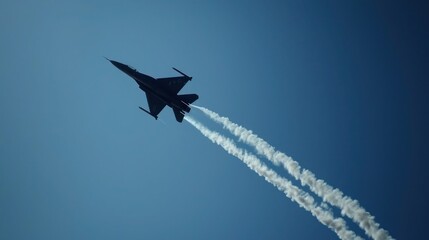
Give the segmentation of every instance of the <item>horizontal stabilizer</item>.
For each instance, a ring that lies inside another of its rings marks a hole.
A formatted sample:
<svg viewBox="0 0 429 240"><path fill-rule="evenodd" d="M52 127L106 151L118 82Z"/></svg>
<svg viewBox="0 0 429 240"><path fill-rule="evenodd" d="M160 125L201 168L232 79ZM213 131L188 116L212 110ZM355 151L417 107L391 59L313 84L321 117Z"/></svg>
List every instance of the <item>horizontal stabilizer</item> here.
<svg viewBox="0 0 429 240"><path fill-rule="evenodd" d="M182 95L178 95L179 99L188 105L191 104L199 98L197 94L184 94Z"/></svg>
<svg viewBox="0 0 429 240"><path fill-rule="evenodd" d="M184 117L184 112L181 111L176 109L173 109L176 119L178 122L182 122Z"/></svg>

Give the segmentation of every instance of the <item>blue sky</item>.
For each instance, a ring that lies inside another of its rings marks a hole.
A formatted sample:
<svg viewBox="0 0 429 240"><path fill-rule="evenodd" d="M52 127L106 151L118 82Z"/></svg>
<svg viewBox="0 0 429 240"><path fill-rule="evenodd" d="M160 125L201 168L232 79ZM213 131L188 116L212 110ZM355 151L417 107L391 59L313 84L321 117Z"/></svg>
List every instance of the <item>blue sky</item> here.
<svg viewBox="0 0 429 240"><path fill-rule="evenodd" d="M428 126L427 93L428 65L428 17L422 4L327 1L291 2L287 1L108 1L1 1L0 6L0 106L2 110L0 121L0 239L316 239L333 239L335 234L236 159L206 139L187 123L176 123L172 110L165 108L158 122L138 109L140 105L146 107L146 99L133 80L112 66L103 56L134 66L140 71L155 77L175 76L172 65L194 78L181 92L200 94L196 104L213 110L252 130L318 176L360 202L393 237L400 239L422 238L426 220L428 187L427 160ZM190 114L213 129L228 134L195 109ZM353 222L348 221L350 227L360 235L365 235ZM282 168L275 168L280 174L291 179Z"/></svg>

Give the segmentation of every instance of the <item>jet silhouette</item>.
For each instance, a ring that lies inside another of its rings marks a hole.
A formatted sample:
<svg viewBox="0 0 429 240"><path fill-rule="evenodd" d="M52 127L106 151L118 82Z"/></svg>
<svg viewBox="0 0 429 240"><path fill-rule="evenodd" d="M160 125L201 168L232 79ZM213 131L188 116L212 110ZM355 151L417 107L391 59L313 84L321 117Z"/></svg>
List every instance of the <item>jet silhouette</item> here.
<svg viewBox="0 0 429 240"><path fill-rule="evenodd" d="M182 122L185 114L190 112L190 107L189 105L198 99L198 94L186 94L178 95L178 92L183 88L186 83L192 79L192 77L190 77L173 67L173 69L184 76L163 78L155 78L141 73L129 66L106 58L109 61L116 67L134 79L142 90L146 93L149 109L149 111L139 106L139 108L155 118L158 119L158 115L163 109L167 105L172 108L173 111L178 122Z"/></svg>

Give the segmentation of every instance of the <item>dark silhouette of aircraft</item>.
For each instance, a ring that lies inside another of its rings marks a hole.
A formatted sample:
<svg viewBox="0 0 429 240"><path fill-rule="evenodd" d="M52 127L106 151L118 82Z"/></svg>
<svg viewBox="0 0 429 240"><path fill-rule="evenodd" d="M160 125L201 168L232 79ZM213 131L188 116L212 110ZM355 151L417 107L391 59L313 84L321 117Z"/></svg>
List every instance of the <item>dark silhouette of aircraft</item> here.
<svg viewBox="0 0 429 240"><path fill-rule="evenodd" d="M186 94L178 95L178 92L183 88L186 83L192 79L192 77L190 77L173 67L173 69L182 75L178 77L158 78L157 79L139 72L135 69L127 65L105 58L109 61L116 67L134 79L142 90L146 93L149 109L149 111L139 106L139 108L155 118L158 119L158 115L163 109L167 105L172 108L178 122L182 122L185 114L185 112L190 112L190 107L189 105L198 99L198 94Z"/></svg>

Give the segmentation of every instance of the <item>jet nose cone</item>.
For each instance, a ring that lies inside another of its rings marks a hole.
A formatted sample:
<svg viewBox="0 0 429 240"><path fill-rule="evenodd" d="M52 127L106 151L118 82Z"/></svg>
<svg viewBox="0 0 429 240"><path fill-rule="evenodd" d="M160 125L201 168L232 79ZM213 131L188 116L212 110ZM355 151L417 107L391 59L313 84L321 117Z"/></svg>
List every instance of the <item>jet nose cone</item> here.
<svg viewBox="0 0 429 240"><path fill-rule="evenodd" d="M111 63L118 68L121 68L122 65L124 65L116 61L109 59L105 57L106 59L107 60Z"/></svg>
<svg viewBox="0 0 429 240"><path fill-rule="evenodd" d="M127 74L131 73L133 69L128 66L119 62L105 58L108 60L116 67Z"/></svg>
<svg viewBox="0 0 429 240"><path fill-rule="evenodd" d="M113 60L109 60L114 66L122 70L123 68L124 70L124 64L122 64Z"/></svg>

